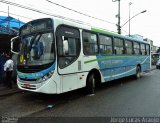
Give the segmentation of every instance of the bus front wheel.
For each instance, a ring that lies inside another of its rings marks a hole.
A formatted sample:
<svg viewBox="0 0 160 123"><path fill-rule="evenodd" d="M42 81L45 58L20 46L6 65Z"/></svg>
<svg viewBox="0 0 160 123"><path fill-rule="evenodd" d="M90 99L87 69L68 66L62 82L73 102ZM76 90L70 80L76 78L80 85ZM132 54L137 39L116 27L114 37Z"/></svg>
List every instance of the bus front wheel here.
<svg viewBox="0 0 160 123"><path fill-rule="evenodd" d="M90 94L94 94L95 90L95 77L93 73L89 74L89 75L87 79L86 85L87 93Z"/></svg>
<svg viewBox="0 0 160 123"><path fill-rule="evenodd" d="M140 66L137 66L136 71L135 78L138 79L141 77L141 70Z"/></svg>

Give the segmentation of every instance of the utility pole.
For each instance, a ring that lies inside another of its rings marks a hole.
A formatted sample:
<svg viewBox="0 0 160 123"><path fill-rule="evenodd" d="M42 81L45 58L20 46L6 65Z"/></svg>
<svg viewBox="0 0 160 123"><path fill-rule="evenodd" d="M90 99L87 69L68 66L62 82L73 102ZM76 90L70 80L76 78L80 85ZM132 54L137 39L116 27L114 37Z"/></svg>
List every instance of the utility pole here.
<svg viewBox="0 0 160 123"><path fill-rule="evenodd" d="M130 19L131 21L130 16L130 7L132 4L132 2L129 2L129 37L130 35Z"/></svg>
<svg viewBox="0 0 160 123"><path fill-rule="evenodd" d="M118 16L118 21L117 28L118 34L121 34L121 30L120 19L121 19L120 16L120 0L116 0L112 0L112 2L117 2L118 1L118 13L117 18Z"/></svg>
<svg viewBox="0 0 160 123"><path fill-rule="evenodd" d="M10 34L10 22L9 9L9 5L8 8L8 30Z"/></svg>
<svg viewBox="0 0 160 123"><path fill-rule="evenodd" d="M120 19L120 0L118 0L118 34L121 34L121 30Z"/></svg>

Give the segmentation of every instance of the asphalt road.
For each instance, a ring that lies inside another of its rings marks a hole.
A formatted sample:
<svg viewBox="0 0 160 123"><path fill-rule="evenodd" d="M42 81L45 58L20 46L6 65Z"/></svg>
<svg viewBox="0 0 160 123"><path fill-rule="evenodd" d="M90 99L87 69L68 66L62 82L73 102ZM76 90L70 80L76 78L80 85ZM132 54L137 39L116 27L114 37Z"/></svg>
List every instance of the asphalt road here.
<svg viewBox="0 0 160 123"><path fill-rule="evenodd" d="M154 70L150 72L143 74L142 78L136 80L132 78L126 78L110 82L102 85L102 87L98 88L95 95L85 95L84 89L82 89L63 94L57 95L53 95L37 94L29 92L25 92L16 94L9 96L4 97L0 97L0 116L9 116L22 117L26 116L39 117L79 117L121 117L125 116L126 117L145 117L149 116L151 117L156 116L160 116L160 79L159 81L160 75L160 70Z"/></svg>

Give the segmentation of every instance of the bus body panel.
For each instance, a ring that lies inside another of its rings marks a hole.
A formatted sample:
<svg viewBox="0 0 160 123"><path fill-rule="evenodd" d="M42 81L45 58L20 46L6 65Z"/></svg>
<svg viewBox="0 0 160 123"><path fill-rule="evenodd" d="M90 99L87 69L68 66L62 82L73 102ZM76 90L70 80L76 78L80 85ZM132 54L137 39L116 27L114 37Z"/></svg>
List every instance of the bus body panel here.
<svg viewBox="0 0 160 123"><path fill-rule="evenodd" d="M136 74L136 69L137 65L140 65L141 67L141 71L144 72L150 69L150 57L148 56L130 56L105 56L97 55L97 59L95 56L95 58L93 57L89 59L85 59L85 62L84 62L86 70L90 70L94 68L99 69L101 71L102 77L102 81L104 77L104 81L101 82L104 82L120 78ZM90 68L88 67L86 66L90 66Z"/></svg>

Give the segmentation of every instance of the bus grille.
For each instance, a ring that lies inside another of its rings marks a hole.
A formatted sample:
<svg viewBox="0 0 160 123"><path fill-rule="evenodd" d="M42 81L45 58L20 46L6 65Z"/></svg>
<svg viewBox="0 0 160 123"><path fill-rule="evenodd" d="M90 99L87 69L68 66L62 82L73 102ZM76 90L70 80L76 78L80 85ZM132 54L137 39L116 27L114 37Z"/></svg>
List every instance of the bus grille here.
<svg viewBox="0 0 160 123"><path fill-rule="evenodd" d="M34 73L39 72L50 67L52 64L53 66L53 61L52 63L41 65L30 66L24 65L18 65L17 68L18 71L24 73Z"/></svg>
<svg viewBox="0 0 160 123"><path fill-rule="evenodd" d="M42 70L38 68L34 69L36 68L19 68L21 67L17 68L17 69L19 72L28 73L33 73L41 71Z"/></svg>
<svg viewBox="0 0 160 123"><path fill-rule="evenodd" d="M36 85L32 85L26 86L25 84L21 84L21 87L25 89L36 90Z"/></svg>
<svg viewBox="0 0 160 123"><path fill-rule="evenodd" d="M30 79L20 78L20 80L25 82L25 81L29 82L27 81L34 81L34 82L38 79Z"/></svg>

